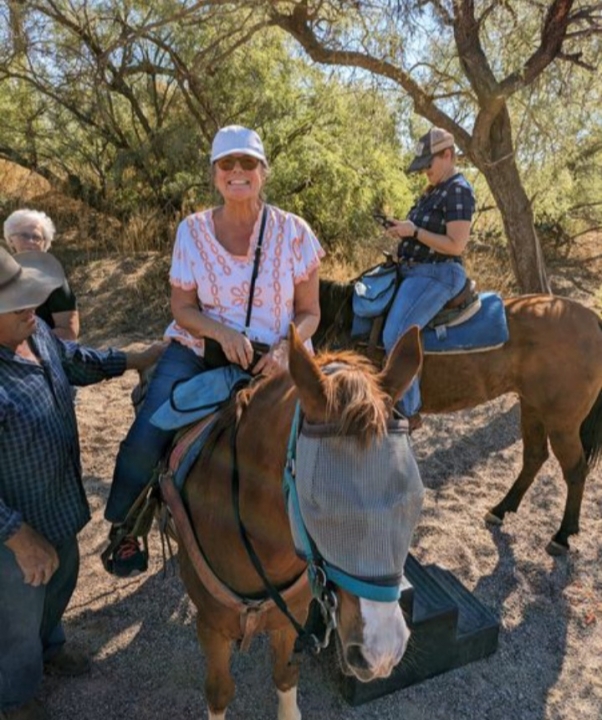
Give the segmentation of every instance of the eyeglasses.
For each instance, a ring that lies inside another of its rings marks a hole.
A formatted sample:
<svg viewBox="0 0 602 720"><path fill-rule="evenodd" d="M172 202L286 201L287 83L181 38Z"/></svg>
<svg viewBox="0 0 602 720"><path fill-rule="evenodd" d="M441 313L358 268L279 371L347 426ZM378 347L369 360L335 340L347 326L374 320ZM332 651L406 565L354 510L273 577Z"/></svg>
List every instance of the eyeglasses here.
<svg viewBox="0 0 602 720"><path fill-rule="evenodd" d="M221 158L216 161L216 165L223 171L230 171L234 169L237 163L238 163L243 171L251 171L256 169L260 162L257 158L246 155L241 156L228 156Z"/></svg>
<svg viewBox="0 0 602 720"><path fill-rule="evenodd" d="M43 243L45 240L44 236L37 233L18 232L11 235L10 237L18 239L22 241L31 241L37 243Z"/></svg>

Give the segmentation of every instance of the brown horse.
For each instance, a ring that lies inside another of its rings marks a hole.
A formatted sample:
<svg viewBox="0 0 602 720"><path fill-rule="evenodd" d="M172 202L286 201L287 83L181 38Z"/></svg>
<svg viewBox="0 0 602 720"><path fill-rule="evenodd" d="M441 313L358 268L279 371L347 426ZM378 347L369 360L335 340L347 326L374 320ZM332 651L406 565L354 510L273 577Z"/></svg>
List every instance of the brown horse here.
<svg viewBox="0 0 602 720"><path fill-rule="evenodd" d="M505 310L509 328L509 341L503 346L492 351L460 354L425 354L420 384L424 413L445 413L474 407L506 393L517 393L520 402L523 449L523 465L518 477L506 495L487 515L487 522L501 524L507 512L516 512L523 497L548 456L548 442L561 467L567 487L567 498L560 528L546 548L551 555L567 553L570 536L579 532L579 517L586 476L602 455L602 322L595 313L574 301L551 295L527 295L505 300ZM350 347L352 284L321 281L322 319L315 341L341 347Z"/></svg>
<svg viewBox="0 0 602 720"><path fill-rule="evenodd" d="M306 574L306 564L295 549L282 488L290 429L298 403L303 416L297 449L297 473L305 458L301 445L307 427L309 442L319 442L319 454L328 464L328 470L312 488L312 501L321 502L317 484L325 479L330 491L341 492L354 481L355 466L367 465L369 505L379 507L379 523L370 525L372 534L378 526L379 538L372 551L365 543L344 543L343 551L353 563L361 553L368 560L360 572L364 580L371 577L371 569L382 562L382 555L394 556L398 575L394 601L373 601L327 582L322 588L332 593L330 600L331 627L335 626L346 671L365 681L389 675L404 653L409 635L398 601L401 573L422 498L423 490L407 436L407 422L392 419L394 401L402 394L421 365L421 352L417 328L413 328L398 342L381 373L363 357L349 351L312 358L291 328L289 371L265 379L239 393L231 405L224 410L200 458L194 464L184 485L183 495L200 548L217 580L211 583L201 580L192 555L180 542L179 555L182 579L198 610L197 633L208 663L205 688L210 720L222 720L235 691L229 668L232 644L240 640L246 645L253 633L268 631L273 652L273 677L279 697L278 720L299 720L296 694L298 667L290 662L297 631L281 611L272 605L264 612L265 585L245 545L245 534L269 583L284 596ZM395 462L395 452L387 443L401 441L414 475L413 513L407 513L401 553L395 539L400 535L398 516L392 516L387 529L385 520L392 506L400 505L399 484L410 472L399 462L388 473L395 481L387 487L380 477L373 477L373 457L382 464ZM322 517L329 527L349 532L348 517L361 516L362 508L349 509L350 499L343 509L335 502ZM300 628L305 621L312 593L306 583L287 600L288 610ZM350 451L354 462L345 464L338 478L335 470ZM211 587L222 582L226 599L222 600ZM324 559L334 548L318 546ZM240 598L238 610L230 596ZM328 435L333 445L320 443ZM322 369L328 365L333 374L325 374ZM393 503L389 493L394 486Z"/></svg>

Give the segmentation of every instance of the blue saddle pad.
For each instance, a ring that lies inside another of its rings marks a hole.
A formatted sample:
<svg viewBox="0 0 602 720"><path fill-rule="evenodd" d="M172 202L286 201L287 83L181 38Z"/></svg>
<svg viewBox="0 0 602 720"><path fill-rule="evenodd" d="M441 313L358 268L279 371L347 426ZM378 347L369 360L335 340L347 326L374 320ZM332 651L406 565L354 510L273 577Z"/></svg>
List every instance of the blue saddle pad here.
<svg viewBox="0 0 602 720"><path fill-rule="evenodd" d="M252 376L234 364L203 372L184 382L177 385L172 392L172 398L161 405L152 416L150 422L154 425L164 430L175 430L200 420L214 412L225 402L229 399L233 391L239 384L250 380Z"/></svg>
<svg viewBox="0 0 602 720"><path fill-rule="evenodd" d="M509 334L503 301L500 296L494 293L480 293L481 308L474 316L464 323L454 327L442 326L436 329L425 328L422 333L423 348L425 353L441 353L466 352L493 349L502 345L509 340Z"/></svg>

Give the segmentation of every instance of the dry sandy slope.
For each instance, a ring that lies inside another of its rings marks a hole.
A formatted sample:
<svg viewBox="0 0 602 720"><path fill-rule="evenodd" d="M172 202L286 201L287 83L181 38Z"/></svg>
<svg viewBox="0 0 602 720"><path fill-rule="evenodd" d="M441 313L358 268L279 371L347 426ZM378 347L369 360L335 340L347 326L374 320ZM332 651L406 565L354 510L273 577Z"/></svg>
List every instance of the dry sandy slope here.
<svg viewBox="0 0 602 720"><path fill-rule="evenodd" d="M323 665L311 659L303 660L299 702L306 720L402 719L409 720L598 720L602 717L602 511L602 469L589 479L583 506L581 531L568 558L552 559L544 551L545 544L559 525L566 493L556 462L549 459L517 515L509 517L502 528L491 530L484 525L483 514L505 493L521 465L517 407L511 396L472 411L427 419L424 429L416 435L415 446L427 492L424 511L412 547L419 560L449 569L499 617L501 625L499 648L494 656L355 709L344 704ZM70 637L94 654L94 670L89 678L68 680L46 679L43 690L53 720L156 720L206 717L202 691L204 662L195 639L194 612L171 562L163 578L160 544L153 532L151 572L128 582L104 574L99 558L108 527L101 516L118 444L132 419L128 396L135 378L131 375L80 391L78 408L86 489L93 509L93 520L81 535L82 569L79 585L66 617ZM269 657L265 641L257 640L248 655L237 654L233 664L238 693L228 714L229 719L275 720L277 702L270 681ZM123 286L119 262L74 271L88 335L96 343L124 344L109 321L110 309L99 310L98 272L106 279L104 293ZM152 337L162 322L149 323L142 313L134 338Z"/></svg>

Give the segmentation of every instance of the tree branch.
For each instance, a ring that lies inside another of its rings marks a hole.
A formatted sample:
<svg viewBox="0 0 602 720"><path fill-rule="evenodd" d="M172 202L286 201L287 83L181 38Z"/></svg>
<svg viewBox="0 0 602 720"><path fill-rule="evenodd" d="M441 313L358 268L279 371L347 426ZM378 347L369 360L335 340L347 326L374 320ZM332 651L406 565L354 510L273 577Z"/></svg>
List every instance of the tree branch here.
<svg viewBox="0 0 602 720"><path fill-rule="evenodd" d="M461 148L468 148L470 141L470 135L451 118L434 104L432 96L428 95L406 72L385 60L379 59L368 53L330 48L320 41L314 31L306 1L295 4L289 15L278 11L272 6L270 13L273 23L285 30L296 39L315 62L331 65L361 68L391 80L403 88L412 98L417 112L427 118L435 125L443 127L453 134Z"/></svg>
<svg viewBox="0 0 602 720"><path fill-rule="evenodd" d="M528 60L524 63L523 67L506 77L500 84L500 90L506 98L523 88L529 85L558 57L562 50L562 45L566 38L570 20L570 13L575 0L553 0L549 5L541 32L540 43L538 47Z"/></svg>

